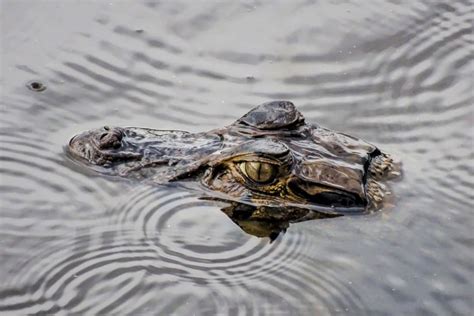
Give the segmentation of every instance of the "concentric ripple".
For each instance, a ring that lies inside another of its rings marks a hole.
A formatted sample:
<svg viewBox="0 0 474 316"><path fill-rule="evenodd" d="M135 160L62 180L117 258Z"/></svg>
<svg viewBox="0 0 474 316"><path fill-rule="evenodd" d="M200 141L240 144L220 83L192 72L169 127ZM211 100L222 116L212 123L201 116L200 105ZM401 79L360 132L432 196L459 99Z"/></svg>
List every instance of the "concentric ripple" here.
<svg viewBox="0 0 474 316"><path fill-rule="evenodd" d="M183 277L200 278L210 283L212 279L219 279L224 278L226 282L238 282L256 276L262 276L288 264L294 260L298 260L298 253L302 243L302 236L298 235L293 238L285 238L289 244L282 246L281 241L277 241L272 247L267 247L268 241L251 237L242 232L217 208L198 200L193 195L180 192L174 194L154 188L139 191L120 209L114 209L113 214L122 214L120 223L124 228L133 225L138 229L149 239L153 241L155 250L165 260L172 264L188 268L195 273L186 273Z"/></svg>
<svg viewBox="0 0 474 316"><path fill-rule="evenodd" d="M289 232L270 246L267 241L245 235L216 208L198 201L188 193L146 187L135 190L109 212L119 223L99 229L84 229L72 237L58 243L50 242L51 248L34 256L41 260L26 262L17 275L4 285L9 288L2 293L3 301L0 310L22 313L54 313L60 310L67 310L73 313L114 313L127 304L122 299L137 299L143 304L150 304L150 291L178 292L177 300L184 295L214 301L214 305L206 305L206 311L227 312L236 308L248 310L260 310L259 302L250 296L249 289L254 294L262 295L277 302L285 302L279 309L295 312L321 309L326 313L337 310L364 310L362 301L358 294L339 281L333 267L321 262L306 263L302 250L307 242L302 234ZM99 293L113 288L121 290L107 298L93 299ZM27 285L27 293L21 293L15 288L19 285ZM190 293L181 291L191 285L197 288ZM130 313L141 309L140 303L135 303ZM241 301L236 300L235 293L240 293ZM165 305L161 312L165 312L169 306Z"/></svg>

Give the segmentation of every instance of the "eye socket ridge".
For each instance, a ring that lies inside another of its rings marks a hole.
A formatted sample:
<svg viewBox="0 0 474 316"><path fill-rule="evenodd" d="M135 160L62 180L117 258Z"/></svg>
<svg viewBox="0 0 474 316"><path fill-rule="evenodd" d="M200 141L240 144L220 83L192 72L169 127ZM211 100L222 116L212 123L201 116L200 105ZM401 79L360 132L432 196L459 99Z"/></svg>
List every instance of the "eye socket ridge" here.
<svg viewBox="0 0 474 316"><path fill-rule="evenodd" d="M285 161L281 161L271 156L255 155L241 155L239 156L235 156L231 159L236 163L247 162L258 162L271 164L277 167L277 168L282 165L285 164Z"/></svg>

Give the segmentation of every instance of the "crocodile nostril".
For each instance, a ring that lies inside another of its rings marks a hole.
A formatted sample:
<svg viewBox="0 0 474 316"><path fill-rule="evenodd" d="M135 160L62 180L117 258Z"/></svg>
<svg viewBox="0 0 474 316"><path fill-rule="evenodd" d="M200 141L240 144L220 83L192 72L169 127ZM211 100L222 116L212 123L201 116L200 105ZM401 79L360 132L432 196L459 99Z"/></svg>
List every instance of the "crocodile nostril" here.
<svg viewBox="0 0 474 316"><path fill-rule="evenodd" d="M121 142L123 138L123 134L121 130L119 129L109 129L108 132L103 133L99 135L98 141L100 149L108 149L110 148L117 149L121 147Z"/></svg>

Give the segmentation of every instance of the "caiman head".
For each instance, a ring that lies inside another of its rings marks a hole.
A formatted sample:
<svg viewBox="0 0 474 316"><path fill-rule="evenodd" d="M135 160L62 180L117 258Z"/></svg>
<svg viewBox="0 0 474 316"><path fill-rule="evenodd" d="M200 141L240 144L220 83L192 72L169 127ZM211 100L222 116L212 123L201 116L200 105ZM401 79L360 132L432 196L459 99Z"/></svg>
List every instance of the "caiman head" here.
<svg viewBox="0 0 474 316"><path fill-rule="evenodd" d="M388 155L383 153L375 146L360 139L315 125L306 124L303 115L289 101L274 101L258 106L229 126L202 133L190 133L179 131L167 131L130 127L104 127L79 134L71 139L68 148L71 155L99 172L111 175L143 179L156 183L180 180L199 181L215 198L260 207L310 209L329 214L344 214L348 212L362 212L380 207L385 190L382 181L398 174L397 166ZM275 217L278 212L269 212Z"/></svg>

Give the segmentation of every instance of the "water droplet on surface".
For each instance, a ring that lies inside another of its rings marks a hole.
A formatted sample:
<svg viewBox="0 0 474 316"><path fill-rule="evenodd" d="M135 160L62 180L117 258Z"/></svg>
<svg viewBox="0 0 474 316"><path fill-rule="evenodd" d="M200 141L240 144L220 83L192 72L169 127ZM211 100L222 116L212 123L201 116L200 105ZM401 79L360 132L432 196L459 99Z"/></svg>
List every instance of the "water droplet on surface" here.
<svg viewBox="0 0 474 316"><path fill-rule="evenodd" d="M45 90L46 90L46 85L39 81L31 81L26 84L26 85L28 88L29 89L36 92L41 92Z"/></svg>

